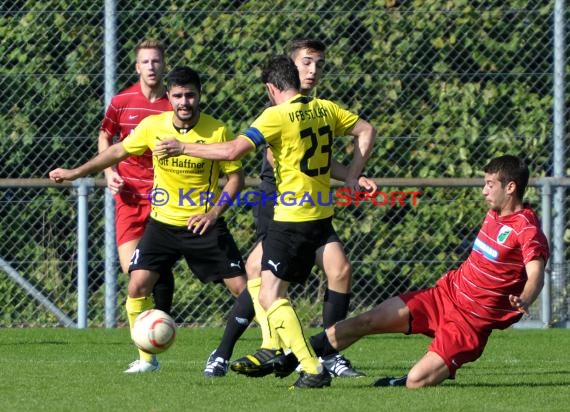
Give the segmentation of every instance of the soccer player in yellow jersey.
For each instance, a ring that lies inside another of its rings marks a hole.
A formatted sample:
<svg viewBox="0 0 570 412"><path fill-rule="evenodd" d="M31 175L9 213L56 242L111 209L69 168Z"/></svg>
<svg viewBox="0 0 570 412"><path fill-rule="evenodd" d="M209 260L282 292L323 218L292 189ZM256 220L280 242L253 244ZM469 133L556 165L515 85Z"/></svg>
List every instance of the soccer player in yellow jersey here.
<svg viewBox="0 0 570 412"><path fill-rule="evenodd" d="M346 318L349 308L351 293L352 267L343 247L342 240L334 233L316 252L316 264L324 273L327 281L322 312L323 327L327 328ZM292 355L283 356L283 348L278 347L280 343L276 336L272 336L265 326L266 322L261 322L262 342L260 348L253 354L242 357L231 362L230 367L235 372L254 377L260 377L274 372L278 377L284 377L293 372L297 363ZM319 82L324 68L326 47L324 43L317 39L305 38L295 38L288 46L288 53L298 69L300 81L300 93L306 96L310 95ZM266 235L268 227L274 216L274 203L269 200L265 202L259 202L252 208L255 217L257 242L252 250L246 264L246 270L248 278L248 289L254 301L258 305L257 297L261 282L261 260L262 252L261 241ZM359 377L365 375L353 367L349 359L339 353L332 353L325 357L321 356L323 365L333 377ZM259 186L260 197L272 198L277 192L271 148L265 146ZM331 157L331 178L343 181L347 178L347 168ZM373 192L377 189L375 181L361 175L358 182L363 189ZM373 128L368 122L359 118L359 128ZM355 123L353 117L346 117L350 127ZM310 342L314 348L315 337L311 337Z"/></svg>
<svg viewBox="0 0 570 412"><path fill-rule="evenodd" d="M149 222L130 262L126 310L131 328L138 314L153 307L151 292L161 273L167 273L183 255L194 274L203 282L223 282L234 296L242 296L242 291L246 290L246 279L241 255L221 215L229 205L229 201L218 201L223 195L226 200L234 198L243 185L243 172L240 160L225 161L209 160L193 156L186 156L167 159L153 157L154 181L149 197L152 205ZM174 110L145 118L124 140L111 146L93 159L74 169L56 169L50 172L50 178L55 181L73 180L102 170L120 161L130 155L142 155L146 150L154 148L162 140L176 137L181 141L205 145L227 141L233 138L225 124L200 111L201 82L198 73L187 67L173 69L167 76L167 96ZM249 303L237 301L230 318L247 319L246 323L233 325L229 322L223 337L221 346L230 352L254 315L253 306L248 294ZM203 374L209 377L222 376L227 372L229 356L212 355ZM126 372L137 373L158 370L159 365L155 356L149 354L134 362ZM222 172L228 178L221 192L218 186L218 178Z"/></svg>
<svg viewBox="0 0 570 412"><path fill-rule="evenodd" d="M299 72L293 61L287 56L277 56L269 60L262 72L262 79L273 106L266 109L252 124L249 128L232 141L209 145L188 144L175 139L159 142L153 152L158 158L185 155L230 161L241 158L245 154L260 146L269 145L273 153L279 197L275 209L274 217L262 242L263 253L261 260L262 273L256 317L259 322L265 319L272 334L279 337L284 348L290 348L300 362L302 373L293 386L300 388L318 388L331 385L331 376L323 367L305 337L297 316L287 296L287 291L290 283L302 283L307 279L315 262L316 252L335 232L332 223L333 208L330 190L330 172L332 141L335 136L348 134L355 137L355 148L353 158L348 168L347 183L352 190L359 190L358 178L371 151L375 133L373 128L364 127L357 116L343 109L333 102L309 97L299 93L300 87Z"/></svg>

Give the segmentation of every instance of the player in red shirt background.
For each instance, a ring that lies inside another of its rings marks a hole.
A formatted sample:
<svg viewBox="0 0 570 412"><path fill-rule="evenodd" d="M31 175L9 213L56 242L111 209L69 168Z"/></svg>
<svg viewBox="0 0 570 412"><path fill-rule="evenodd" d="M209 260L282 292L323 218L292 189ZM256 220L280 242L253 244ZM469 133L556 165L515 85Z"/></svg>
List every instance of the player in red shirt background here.
<svg viewBox="0 0 570 412"><path fill-rule="evenodd" d="M381 378L373 386L405 386L412 388L437 385L446 379L453 379L457 370L465 363L474 361L480 357L493 329L504 329L520 320L540 293L544 282L544 268L549 255L547 239L540 228L538 217L528 205L523 204L523 196L528 182L529 172L522 160L514 156L506 155L491 160L484 168L485 176L482 193L490 208L475 241L470 255L457 269L449 271L437 281L434 287L418 291L409 292L390 298L374 308L360 315L337 323L321 334L322 346L319 351L343 350L364 336L383 333L423 334L433 338L427 352L410 370L407 375L399 378Z"/></svg>
<svg viewBox="0 0 570 412"><path fill-rule="evenodd" d="M135 46L136 70L139 76L139 82L122 91L113 97L106 112L98 138L98 149L100 154L113 144L113 138L118 135L121 142L142 120L149 115L158 114L171 109L163 82L164 70L164 50L160 41L144 40ZM152 154L149 152L142 156L132 156L122 161L114 168L107 168L104 172L108 187L115 197L116 205L116 233L121 269L127 274L131 255L143 233L150 210L148 195L152 188L153 180Z"/></svg>
<svg viewBox="0 0 570 412"><path fill-rule="evenodd" d="M108 106L98 137L98 150L100 154L113 144L113 139L118 135L118 141L124 140L145 117L172 110L163 81L165 70L164 47L161 42L154 40L141 40L134 49L136 71L139 76L138 82L115 95ZM124 273L128 273L129 264L134 251L144 231L151 208L148 195L153 185L152 153L149 151L142 156L131 156L104 171L108 187L115 199L115 216L116 238L121 269ZM171 308L174 288L174 278L172 272L162 274L153 291L155 307L169 313ZM146 372L140 369L140 363L124 372ZM139 351L141 359L145 360L149 355Z"/></svg>

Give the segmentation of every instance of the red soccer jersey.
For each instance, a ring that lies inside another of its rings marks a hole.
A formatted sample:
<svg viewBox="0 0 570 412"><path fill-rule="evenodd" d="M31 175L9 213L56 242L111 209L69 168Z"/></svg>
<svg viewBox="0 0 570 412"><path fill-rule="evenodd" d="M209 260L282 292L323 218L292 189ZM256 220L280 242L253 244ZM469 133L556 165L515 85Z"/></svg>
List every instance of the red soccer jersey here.
<svg viewBox="0 0 570 412"><path fill-rule="evenodd" d="M532 209L526 207L521 210L507 216L499 217L496 211L488 211L468 259L457 269L449 272L437 282L438 287L446 288L455 305L496 328L504 328L520 319L521 313L511 306L508 298L510 294L517 296L521 294L527 280L525 265L530 261L541 258L546 262L549 256L547 239L541 230L537 216Z"/></svg>
<svg viewBox="0 0 570 412"><path fill-rule="evenodd" d="M136 83L113 97L107 110L100 129L104 131L110 136L119 135L120 142L147 116L161 113L172 109L166 95L151 103L142 93L140 83ZM153 180L152 153L148 151L141 156L131 156L120 162L117 166L118 173L124 180L124 186L117 196L126 203L136 203L145 198L152 188Z"/></svg>

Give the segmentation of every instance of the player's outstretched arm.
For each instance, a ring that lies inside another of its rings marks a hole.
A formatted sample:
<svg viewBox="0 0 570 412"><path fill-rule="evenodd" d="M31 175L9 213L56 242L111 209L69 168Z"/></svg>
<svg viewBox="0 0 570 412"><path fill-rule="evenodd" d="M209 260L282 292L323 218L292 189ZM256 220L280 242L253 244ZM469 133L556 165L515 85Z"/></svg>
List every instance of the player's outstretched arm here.
<svg viewBox="0 0 570 412"><path fill-rule="evenodd" d="M153 155L160 157L170 157L182 155L186 155L212 160L225 160L229 161L241 159L241 157L255 148L252 143L247 137L239 136L236 138L227 142L208 144L183 143L176 139L168 139L158 142L153 151Z"/></svg>
<svg viewBox="0 0 570 412"><path fill-rule="evenodd" d="M352 184L352 182L357 181L372 150L376 133L375 128L369 123L363 119L359 119L354 126L348 133L355 138L355 147L352 160L348 168L348 172L345 180L348 184Z"/></svg>
<svg viewBox="0 0 570 412"><path fill-rule="evenodd" d="M544 269L545 265L544 260L540 259L529 261L525 266L527 277L527 281L523 290L520 296L509 295L509 299L512 306L518 310L528 315L529 313L529 308L536 299L541 291L544 283Z"/></svg>
<svg viewBox="0 0 570 412"><path fill-rule="evenodd" d="M59 168L51 171L49 174L50 179L57 183L60 183L67 180L70 181L98 172L108 167L117 163L127 157L128 153L125 151L121 142L119 142L98 155L94 158L74 169L65 169Z"/></svg>

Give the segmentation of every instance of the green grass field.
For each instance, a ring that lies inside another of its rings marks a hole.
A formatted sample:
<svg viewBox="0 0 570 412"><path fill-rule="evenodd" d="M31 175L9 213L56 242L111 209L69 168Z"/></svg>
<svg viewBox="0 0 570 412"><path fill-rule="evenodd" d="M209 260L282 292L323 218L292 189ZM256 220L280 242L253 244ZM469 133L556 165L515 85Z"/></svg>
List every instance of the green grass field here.
<svg viewBox="0 0 570 412"><path fill-rule="evenodd" d="M474 411L570 411L570 330L511 330L494 332L482 358L460 369L456 381L448 381L438 387L412 391L404 388L375 388L370 386L377 377L403 374L424 352L429 340L421 336L386 335L365 338L344 352L357 367L367 373L367 377L352 379L334 379L331 387L318 390L287 390L296 378L296 373L283 380L271 376L255 379L229 373L227 377L213 380L202 378L202 370L206 359L221 335L221 329L179 329L176 344L160 357L162 368L160 372L136 376L126 376L122 372L136 356L126 329L94 329L82 330L60 329L4 329L0 331L2 353L0 359L0 411L233 411L240 410L263 411ZM249 329L237 345L234 357L238 357L256 348L259 343L257 329Z"/></svg>

